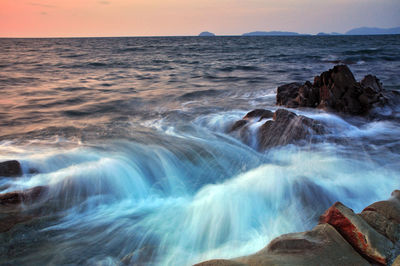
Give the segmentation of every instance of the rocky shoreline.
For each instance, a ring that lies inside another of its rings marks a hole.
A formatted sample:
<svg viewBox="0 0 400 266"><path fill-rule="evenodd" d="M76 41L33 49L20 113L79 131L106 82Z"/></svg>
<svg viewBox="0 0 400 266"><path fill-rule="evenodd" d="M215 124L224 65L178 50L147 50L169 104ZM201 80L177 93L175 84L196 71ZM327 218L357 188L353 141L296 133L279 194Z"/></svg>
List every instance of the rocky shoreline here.
<svg viewBox="0 0 400 266"><path fill-rule="evenodd" d="M195 264L199 266L248 265L372 265L400 265L400 190L394 190L388 200L376 202L366 207L361 213L357 214L340 202L335 203L321 216L318 224L311 230L306 232L285 234L274 239L263 249L254 254L229 260L217 259Z"/></svg>
<svg viewBox="0 0 400 266"><path fill-rule="evenodd" d="M214 260L203 262L197 265L371 265L400 265L400 243L400 191L396 189L388 200L374 203L357 215L349 208L338 202L333 205L320 217L319 224L309 231L283 235L271 241L266 247L255 254L230 260ZM303 84L291 83L277 88L276 105L288 108L317 108L340 115L362 116L369 120L390 119L399 119L395 111L400 104L400 94L395 91L385 90L377 77L369 74L358 83L346 65L338 65L316 77L313 83L308 81ZM250 124L262 122L257 132L258 150L263 151L275 147L291 144L299 145L321 141L331 129L321 121L297 114L287 109L279 108L274 111L262 109L255 109L236 122L226 132L235 136L248 145L251 137ZM0 193L0 233L7 232L17 225L46 215L46 211L41 207L36 208L36 203L43 203L49 199L49 187L37 186L30 189ZM22 169L20 162L13 160L0 162L0 177L11 178L21 177L25 174L34 174L39 172L35 169Z"/></svg>
<svg viewBox="0 0 400 266"><path fill-rule="evenodd" d="M349 208L338 202L331 206L320 218L319 224L309 231L283 235L274 239L263 249L251 255L230 260L217 259L199 263L198 266L236 265L400 265L400 190L394 190L390 199L374 203L366 208L360 213L356 214ZM276 105L288 108L317 108L343 116L364 116L367 120L396 119L396 107L400 102L400 94L396 91L385 90L382 84L376 76L370 75L366 76L358 83L349 68L345 65L338 65L314 78L314 82L296 83L291 83L277 87ZM266 121L259 129L257 135L259 150L263 151L273 147L291 144L299 144L317 141L330 130L326 125L318 121L295 113L285 109L278 109L274 112L262 109L255 109L232 125L228 132L240 138L244 143L248 143L249 127L250 122Z"/></svg>

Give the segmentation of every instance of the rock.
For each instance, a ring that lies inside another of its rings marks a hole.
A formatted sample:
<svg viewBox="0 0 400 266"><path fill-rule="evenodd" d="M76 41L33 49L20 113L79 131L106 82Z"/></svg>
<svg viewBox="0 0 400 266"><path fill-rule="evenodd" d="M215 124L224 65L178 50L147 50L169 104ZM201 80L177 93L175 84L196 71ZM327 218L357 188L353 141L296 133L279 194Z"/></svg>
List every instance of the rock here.
<svg viewBox="0 0 400 266"><path fill-rule="evenodd" d="M17 177L22 175L22 171L21 166L19 162L15 160L9 160L11 161L0 162L0 176L5 177Z"/></svg>
<svg viewBox="0 0 400 266"><path fill-rule="evenodd" d="M242 119L237 121L236 121L228 131L228 133L230 133L239 129L246 125L249 122L246 120Z"/></svg>
<svg viewBox="0 0 400 266"><path fill-rule="evenodd" d="M389 101L393 102L392 98L398 98L394 92L385 91L381 83L378 78L372 75L365 76L361 82L357 82L349 68L345 65L336 65L334 68L324 72L314 78L313 85L308 81L302 85L298 83L292 83L281 86L277 88L276 104L285 106L289 108L305 107L325 109L326 110L355 115L366 115L374 107L387 105Z"/></svg>
<svg viewBox="0 0 400 266"><path fill-rule="evenodd" d="M260 149L262 150L273 147L290 144L302 140L311 141L315 135L323 134L325 130L322 124L317 121L294 113L284 109L278 109L274 114L273 119L265 122L260 128L258 135Z"/></svg>
<svg viewBox="0 0 400 266"><path fill-rule="evenodd" d="M48 187L44 186L39 186L29 189L21 191L16 191L0 194L0 206L13 206L18 205L23 203L26 204L32 203L38 200L47 194L48 190Z"/></svg>
<svg viewBox="0 0 400 266"><path fill-rule="evenodd" d="M359 215L361 217L372 227L377 231L388 238L394 243L400 242L400 206L399 191L397 190L392 193L392 198L388 200L376 202L370 205L363 210Z"/></svg>
<svg viewBox="0 0 400 266"><path fill-rule="evenodd" d="M244 120L248 120L256 118L260 118L257 120L259 121L263 120L261 119L272 118L274 114L272 111L264 109L256 109L252 111L251 111L244 116L243 119Z"/></svg>
<svg viewBox="0 0 400 266"><path fill-rule="evenodd" d="M327 224L324 224L316 226L313 230L300 233L285 234L272 240L269 245L255 254L230 260L213 260L197 264L202 266L227 265L299 265L370 265L366 260L359 255L333 227Z"/></svg>
<svg viewBox="0 0 400 266"><path fill-rule="evenodd" d="M384 90L383 87L382 83L380 81L376 76L372 75L367 75L362 79L360 83L363 86L361 87L367 88L371 90L376 93L382 92Z"/></svg>
<svg viewBox="0 0 400 266"><path fill-rule="evenodd" d="M362 255L366 257L373 262L386 265L391 263L394 260L393 253L396 249L394 244L388 239L373 228L363 219L348 208L339 202L337 202L326 211L320 218L320 224L324 224L327 223L331 225Z"/></svg>
<svg viewBox="0 0 400 266"><path fill-rule="evenodd" d="M279 105L285 106L289 108L295 108L299 105L295 100L298 95L299 88L302 86L300 83L290 83L278 87L277 90L276 100L276 104Z"/></svg>
<svg viewBox="0 0 400 266"><path fill-rule="evenodd" d="M320 218L320 223L311 230L307 232L286 234L272 240L265 248L254 254L229 260L212 260L197 264L202 266L225 265L340 265L392 265L400 265L400 246L398 235L398 227L393 227L394 223L398 225L400 198L400 190L394 190L389 200L373 203L357 215L350 209L338 202L329 208Z"/></svg>
<svg viewBox="0 0 400 266"><path fill-rule="evenodd" d="M400 255L398 256L397 256L392 265L393 266L400 266Z"/></svg>

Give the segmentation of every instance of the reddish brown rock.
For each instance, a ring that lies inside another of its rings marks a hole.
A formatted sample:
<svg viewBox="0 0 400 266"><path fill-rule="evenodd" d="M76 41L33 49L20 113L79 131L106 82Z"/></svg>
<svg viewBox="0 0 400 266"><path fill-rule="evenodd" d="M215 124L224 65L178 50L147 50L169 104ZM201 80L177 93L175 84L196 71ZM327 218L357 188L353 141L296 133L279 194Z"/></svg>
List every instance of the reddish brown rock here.
<svg viewBox="0 0 400 266"><path fill-rule="evenodd" d="M367 261L358 254L336 230L328 224L317 225L313 230L299 233L286 234L272 240L268 246L256 253L251 255L230 260L213 260L204 262L196 265L206 266L227 265L237 266L235 265L295 265L299 266L318 265L370 265Z"/></svg>
<svg viewBox="0 0 400 266"><path fill-rule="evenodd" d="M366 257L373 262L386 265L393 260L393 252L395 248L394 244L384 236L372 228L365 220L358 216L350 209L339 202L337 202L326 211L320 218L320 224L327 223L331 225L362 255Z"/></svg>
<svg viewBox="0 0 400 266"><path fill-rule="evenodd" d="M279 105L285 106L289 108L295 108L299 106L299 103L295 101L296 97L298 96L299 88L302 86L301 83L290 83L278 87L277 89L276 104Z"/></svg>
<svg viewBox="0 0 400 266"><path fill-rule="evenodd" d="M11 161L0 162L0 177L17 177L22 175L22 171L21 166L19 162L15 160L9 160Z"/></svg>
<svg viewBox="0 0 400 266"><path fill-rule="evenodd" d="M332 265L400 265L400 244L398 238L398 228L390 227L398 223L400 196L400 190L394 190L389 200L377 202L367 207L361 214L357 215L350 209L338 202L328 209L320 218L320 224L309 231L283 235L274 239L265 248L254 254L230 260L212 260L197 264L210 266L219 265Z"/></svg>

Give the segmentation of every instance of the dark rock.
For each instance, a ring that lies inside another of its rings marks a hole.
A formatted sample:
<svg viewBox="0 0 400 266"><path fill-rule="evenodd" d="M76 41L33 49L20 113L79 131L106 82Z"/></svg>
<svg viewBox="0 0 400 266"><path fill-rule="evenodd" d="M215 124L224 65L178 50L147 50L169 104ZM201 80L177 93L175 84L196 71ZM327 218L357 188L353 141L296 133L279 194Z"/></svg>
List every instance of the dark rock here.
<svg viewBox="0 0 400 266"><path fill-rule="evenodd" d="M349 68L345 65L337 65L332 69L324 72L319 76L315 76L313 85L308 81L303 85L296 83L292 83L281 86L277 88L276 104L285 106L291 108L303 107L318 108L343 113L355 115L367 115L371 109L378 106L385 106L393 98L397 98L394 92L386 92L383 88L382 84L377 77L370 75L365 76L361 82L357 82Z"/></svg>
<svg viewBox="0 0 400 266"><path fill-rule="evenodd" d="M2 194L0 194L0 206L14 206L22 203L27 204L32 203L38 200L45 195L48 191L48 187L44 186L39 186L29 189L21 191L15 191Z"/></svg>
<svg viewBox="0 0 400 266"><path fill-rule="evenodd" d="M317 121L294 113L284 109L278 109L274 114L273 121L270 120L263 124L260 129L258 135L260 149L265 149L277 146L291 144L301 140L306 140L311 141L315 135L323 134L325 130L322 124Z"/></svg>
<svg viewBox="0 0 400 266"><path fill-rule="evenodd" d="M276 100L276 104L279 105L285 106L289 108L294 108L298 107L298 103L295 100L298 95L299 88L302 86L300 83L290 83L278 87L277 90Z"/></svg>
<svg viewBox="0 0 400 266"><path fill-rule="evenodd" d="M0 162L0 176L7 177L17 177L22 175L22 171L21 166L19 162L15 160L9 160L11 161Z"/></svg>
<svg viewBox="0 0 400 266"><path fill-rule="evenodd" d="M320 218L320 224L328 223L334 227L357 251L372 262L385 265L389 264L394 260L393 253L396 249L394 244L388 239L386 237L375 230L363 219L348 208L339 202L337 202L326 211Z"/></svg>
<svg viewBox="0 0 400 266"><path fill-rule="evenodd" d="M237 121L236 121L228 131L229 133L237 130L241 128L247 124L249 122L246 120L242 119Z"/></svg>
<svg viewBox="0 0 400 266"><path fill-rule="evenodd" d="M274 114L272 111L264 109L256 109L252 111L251 111L244 116L243 119L243 120L247 120L256 118L260 118L259 119L258 121L262 121L260 120L267 118L272 118Z"/></svg>

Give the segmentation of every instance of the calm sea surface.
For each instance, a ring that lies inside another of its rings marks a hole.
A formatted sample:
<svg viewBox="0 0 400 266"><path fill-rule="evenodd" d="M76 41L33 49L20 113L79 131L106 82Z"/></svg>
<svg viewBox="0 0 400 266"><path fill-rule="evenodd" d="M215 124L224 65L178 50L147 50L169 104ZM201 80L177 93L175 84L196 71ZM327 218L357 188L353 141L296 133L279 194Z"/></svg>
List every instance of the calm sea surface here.
<svg viewBox="0 0 400 266"><path fill-rule="evenodd" d="M310 229L315 225L322 211L338 200L358 211L371 202L387 198L392 190L400 188L400 120L368 121L362 118L345 118L315 110L294 110L304 115L323 121L332 127L332 135L344 141L334 143L329 141L300 147L291 145L262 152L257 151L257 124L253 129L251 146L247 146L234 136L227 133L227 129L245 114L255 108L275 109L276 86L295 81L304 82L339 63L347 63L358 81L367 74L375 74L387 89L400 90L400 35L389 36L211 37L32 39L0 39L0 160L17 159L23 164L24 176L16 179L0 178L0 193L43 185L51 188L47 200L25 208L23 212L39 210L39 217L0 234L0 264L25 265L94 265L144 264L149 265L188 265L210 258L231 258L257 251L279 234ZM29 174L31 168L37 169L39 173ZM8 216L1 211L0 218Z"/></svg>

